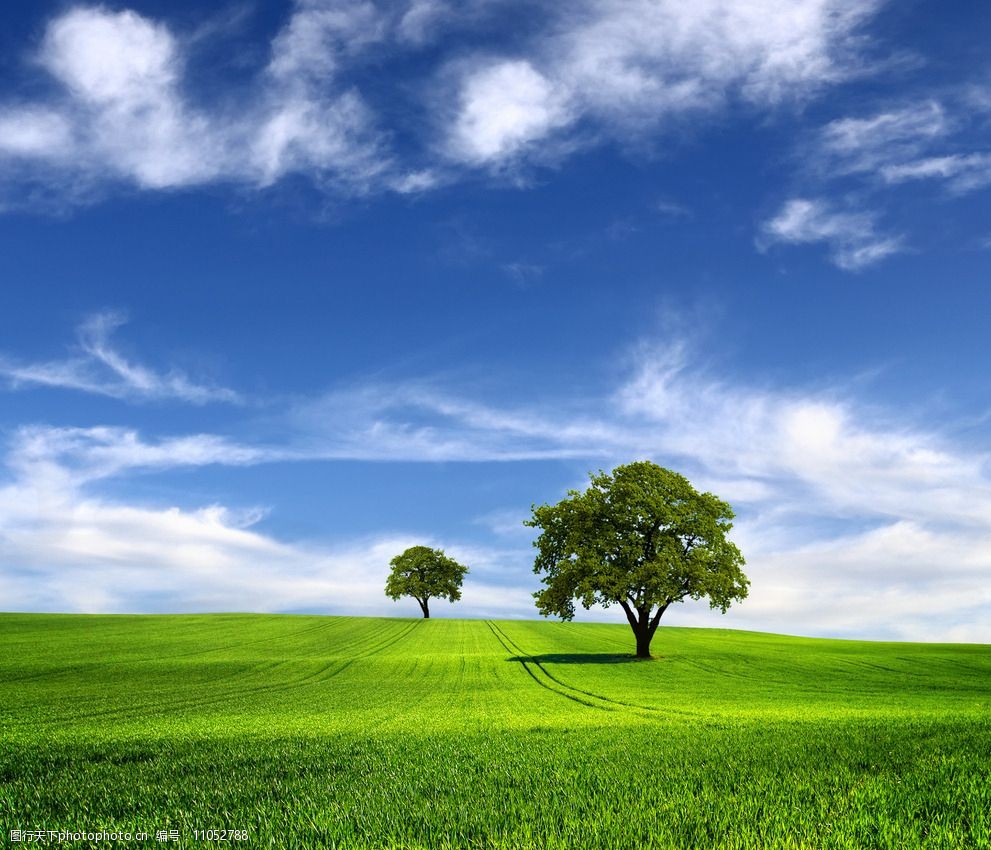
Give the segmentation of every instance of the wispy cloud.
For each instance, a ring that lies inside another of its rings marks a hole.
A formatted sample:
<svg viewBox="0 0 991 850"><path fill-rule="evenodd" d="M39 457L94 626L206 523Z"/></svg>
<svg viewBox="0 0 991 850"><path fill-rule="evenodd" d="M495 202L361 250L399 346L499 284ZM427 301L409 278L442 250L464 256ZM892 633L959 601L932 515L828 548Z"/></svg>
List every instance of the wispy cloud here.
<svg viewBox="0 0 991 850"><path fill-rule="evenodd" d="M130 473L212 465L243 466L266 462L296 459L300 454L283 448L244 445L215 434L198 434L167 438L152 442L142 439L136 430L117 427L75 427L23 426L17 430L6 458L6 465L20 474L31 473L27 477L37 478L39 471L45 468L58 471L62 479L77 485Z"/></svg>
<svg viewBox="0 0 991 850"><path fill-rule="evenodd" d="M880 101L873 110L835 118L805 136L795 153L801 163L795 175L802 196L788 201L774 218L764 224L758 246L774 243L828 243L832 262L844 269L857 270L906 249L910 235L898 236L878 231L879 213L839 206L829 198L856 196L877 211L891 204L894 188L910 183L926 183L941 190L941 201L991 186L991 154L986 143L987 87L959 84L942 88L940 92Z"/></svg>
<svg viewBox="0 0 991 850"><path fill-rule="evenodd" d="M796 198L787 201L776 215L764 223L758 246L764 247L778 243L791 244L808 244L823 243L828 246L831 260L840 268L850 271L858 271L874 264L891 255L905 250L903 237L879 232L876 213L860 210L841 210L821 199Z"/></svg>
<svg viewBox="0 0 991 850"><path fill-rule="evenodd" d="M945 102L932 99L886 110L864 117L850 117L834 120L821 129L816 148L819 166L827 176L859 174L869 180L876 179L888 185L920 180L941 181L951 192L961 194L979 189L991 183L991 155L983 144L983 132L975 139L969 132L974 110L964 99L958 97Z"/></svg>
<svg viewBox="0 0 991 850"><path fill-rule="evenodd" d="M524 289L528 288L538 282L543 278L545 269L542 265L535 263L520 261L513 261L515 262L506 263L501 266L502 269L519 288Z"/></svg>
<svg viewBox="0 0 991 850"><path fill-rule="evenodd" d="M609 434L580 416L570 424L563 424L558 415L526 408L515 410L495 407L447 392L426 382L401 384L368 384L335 390L318 399L301 402L289 413L289 421L299 443L313 456L331 459L418 461L516 461L599 455L607 450L599 441Z"/></svg>
<svg viewBox="0 0 991 850"><path fill-rule="evenodd" d="M65 359L24 364L0 354L0 373L14 389L32 386L43 386L68 389L127 400L177 400L195 404L216 402L241 403L242 397L232 389L196 382L178 369L162 373L129 359L113 346L111 338L115 330L127 321L123 313L103 312L90 317L77 328L77 348L80 354Z"/></svg>
<svg viewBox="0 0 991 850"><path fill-rule="evenodd" d="M738 509L735 538L747 556L753 594L721 623L787 632L915 639L991 640L987 614L991 607L991 455L956 442L949 434L861 401L841 386L783 390L726 379L698 365L687 341L662 345L645 343L629 354L627 375L611 390L568 402L498 404L429 382L356 386L298 406L285 418L283 445L250 445L211 433L152 438L121 428L22 428L14 434L2 460L6 475L0 489L0 602L9 607L75 610L309 609L359 613L388 613L380 587L388 559L417 536L388 530L373 538L326 544L284 542L257 529L264 507L146 505L101 497L105 483L173 468L324 460L450 462L517 462L569 457L594 470L644 457L685 472L697 485L720 494ZM529 511L508 506L478 520L496 536L492 546L435 541L479 565L468 614L527 616L533 581L525 537L507 534ZM669 613L671 623L712 624L711 615L689 606Z"/></svg>
<svg viewBox="0 0 991 850"><path fill-rule="evenodd" d="M950 132L952 124L942 104L932 99L907 106L895 108L865 117L846 117L829 122L819 133L818 153L828 171L840 173L855 173L872 172L883 166L913 160L932 143L943 138Z"/></svg>
<svg viewBox="0 0 991 850"><path fill-rule="evenodd" d="M991 185L991 153L960 154L922 158L910 162L884 165L879 172L887 183L899 183L914 180L943 180L951 192L963 194Z"/></svg>
<svg viewBox="0 0 991 850"><path fill-rule="evenodd" d="M588 399L580 409L501 408L417 388L401 402L363 408L369 422L353 433L371 435L388 418L387 456L394 458L445 460L519 460L555 456L580 458L596 469L642 457L685 471L698 485L717 492L737 506L740 517L735 534L747 556L754 587L751 599L728 615L726 624L790 632L923 639L991 640L984 615L991 603L984 579L991 567L991 457L955 444L948 436L904 421L892 412L861 404L840 389L778 391L721 380L694 366L688 345L639 348L629 377L609 396ZM524 509L500 511L479 520L501 534L528 514ZM673 613L672 623L711 624L711 616L690 606ZM346 406L339 395L328 408ZM402 388L393 388L387 396L403 396Z"/></svg>

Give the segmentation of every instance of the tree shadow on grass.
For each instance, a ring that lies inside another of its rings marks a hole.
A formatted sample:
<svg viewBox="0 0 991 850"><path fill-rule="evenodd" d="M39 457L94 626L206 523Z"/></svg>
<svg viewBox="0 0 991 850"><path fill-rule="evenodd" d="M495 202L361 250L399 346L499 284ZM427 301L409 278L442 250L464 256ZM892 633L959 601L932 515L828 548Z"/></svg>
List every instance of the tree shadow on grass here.
<svg viewBox="0 0 991 850"><path fill-rule="evenodd" d="M614 653L546 653L542 654L523 656L513 656L506 660L514 662L531 662L539 664L609 664L636 663L647 659L639 659L634 654Z"/></svg>

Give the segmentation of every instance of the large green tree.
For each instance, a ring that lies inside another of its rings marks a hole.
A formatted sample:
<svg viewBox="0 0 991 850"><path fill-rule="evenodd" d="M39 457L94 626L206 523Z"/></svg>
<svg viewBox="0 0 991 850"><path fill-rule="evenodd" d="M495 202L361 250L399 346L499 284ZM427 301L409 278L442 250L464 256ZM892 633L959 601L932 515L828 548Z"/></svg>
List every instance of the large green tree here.
<svg viewBox="0 0 991 850"><path fill-rule="evenodd" d="M558 505L534 507L526 525L542 530L534 544L538 551L533 572L543 575L544 588L534 594L540 613L573 619L576 599L587 609L594 604L622 606L636 639L636 656L650 658L650 645L661 618L670 605L688 598L708 598L711 607L725 612L732 602L747 597L749 581L741 570L745 558L727 537L734 514L729 505L710 493L698 493L684 476L644 460L617 467L612 473L591 474L591 486L583 492L572 490Z"/></svg>
<svg viewBox="0 0 991 850"><path fill-rule="evenodd" d="M403 596L412 596L420 605L424 618L429 618L429 599L434 598L443 598L453 602L461 599L461 584L469 569L444 554L443 550L437 550L424 546L412 546L390 561L392 569L387 579L385 589L385 594L396 601Z"/></svg>

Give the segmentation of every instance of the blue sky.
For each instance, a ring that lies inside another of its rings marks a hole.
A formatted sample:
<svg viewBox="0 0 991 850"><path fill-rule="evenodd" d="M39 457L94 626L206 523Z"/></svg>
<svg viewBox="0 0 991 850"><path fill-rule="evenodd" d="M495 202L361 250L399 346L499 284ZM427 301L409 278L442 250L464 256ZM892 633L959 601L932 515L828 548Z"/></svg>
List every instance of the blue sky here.
<svg viewBox="0 0 991 850"><path fill-rule="evenodd" d="M529 508L583 485L588 472L645 457L677 470L733 503L752 596L723 617L700 604L669 611L666 622L839 636L991 642L991 469L987 347L991 94L987 4L845 0L517 3L510 0L296 3L5 4L0 59L0 609L51 611L303 611L414 616L417 608L382 595L389 558L416 542L442 547L471 566L462 601L437 615L535 617ZM616 621L614 610L579 616Z"/></svg>

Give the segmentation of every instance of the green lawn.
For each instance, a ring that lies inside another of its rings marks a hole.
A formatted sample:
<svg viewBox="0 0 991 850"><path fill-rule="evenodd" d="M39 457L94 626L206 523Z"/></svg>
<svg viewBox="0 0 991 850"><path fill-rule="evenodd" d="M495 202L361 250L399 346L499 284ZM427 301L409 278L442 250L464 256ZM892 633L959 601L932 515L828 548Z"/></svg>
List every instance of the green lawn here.
<svg viewBox="0 0 991 850"><path fill-rule="evenodd" d="M8 842L10 829L150 832L145 843L69 842L58 846L208 846L194 830L246 829L241 847L709 848L991 848L991 647L828 641L732 631L661 628L654 641L655 661L632 661L632 633L623 625L242 615L166 616L89 616L0 614L0 825ZM177 829L180 841L156 842L154 832Z"/></svg>

